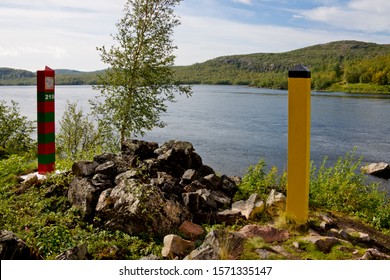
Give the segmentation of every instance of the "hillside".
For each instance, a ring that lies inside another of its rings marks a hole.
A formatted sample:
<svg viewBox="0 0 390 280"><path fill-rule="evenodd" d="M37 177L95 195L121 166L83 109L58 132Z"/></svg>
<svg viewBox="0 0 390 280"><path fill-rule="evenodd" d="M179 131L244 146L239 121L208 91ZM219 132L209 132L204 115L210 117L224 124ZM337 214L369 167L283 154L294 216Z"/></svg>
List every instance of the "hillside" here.
<svg viewBox="0 0 390 280"><path fill-rule="evenodd" d="M221 84L244 85L258 87L287 89L287 70L298 64L304 64L312 71L312 89L317 90L323 90L353 92L382 93L390 93L390 44L385 45L355 41L337 41L304 48L282 53L259 53L240 55L224 56L188 66L175 66L176 81L183 84ZM56 81L58 85L65 85L98 84L98 74L105 71L83 72L74 70L58 69L56 73ZM35 73L29 71L6 68L0 68L0 85L32 85L36 83Z"/></svg>
<svg viewBox="0 0 390 280"><path fill-rule="evenodd" d="M97 84L98 78L98 74L104 72L103 70L100 71L86 72L74 70L62 69L55 69L56 75L56 85L93 85ZM36 73L24 70L8 68L0 68L0 85L36 85Z"/></svg>
<svg viewBox="0 0 390 280"><path fill-rule="evenodd" d="M204 84L232 84L287 89L287 70L300 63L308 67L312 73L312 84L314 89L323 90L345 86L345 84L370 84L369 88L382 91L390 91L390 73L389 69L390 53L390 45L383 45L354 41L338 41L325 44L317 45L283 53L259 53L243 55L236 55L219 57L205 62L188 66L176 67L177 78L181 83Z"/></svg>

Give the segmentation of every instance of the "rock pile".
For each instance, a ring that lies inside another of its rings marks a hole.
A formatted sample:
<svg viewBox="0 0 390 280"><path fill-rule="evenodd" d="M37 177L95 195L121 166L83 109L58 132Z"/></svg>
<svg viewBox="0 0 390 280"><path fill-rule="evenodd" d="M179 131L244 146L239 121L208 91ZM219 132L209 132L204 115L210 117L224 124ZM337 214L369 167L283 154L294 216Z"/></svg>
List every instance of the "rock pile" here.
<svg viewBox="0 0 390 280"><path fill-rule="evenodd" d="M172 232L186 221L192 221L200 224L229 221L231 217L221 214L221 210L231 207L233 197L237 189L237 184L239 177L218 176L212 168L203 164L202 159L195 151L192 143L179 141L170 141L159 147L157 143L133 140L122 143L122 151L121 155L109 154L104 154L96 156L93 161L80 161L73 164L72 171L76 176L71 183L68 192L68 198L73 206L79 207L88 221L98 220L106 227L113 230L120 230L129 234L143 234L147 233L158 236L163 236Z"/></svg>

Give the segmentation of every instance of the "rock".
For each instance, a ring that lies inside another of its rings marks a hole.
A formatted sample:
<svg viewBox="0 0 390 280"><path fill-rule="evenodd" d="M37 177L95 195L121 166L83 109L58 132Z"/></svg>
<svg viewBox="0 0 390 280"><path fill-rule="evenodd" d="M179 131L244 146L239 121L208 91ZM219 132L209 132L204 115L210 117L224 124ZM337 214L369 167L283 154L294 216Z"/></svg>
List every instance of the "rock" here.
<svg viewBox="0 0 390 280"><path fill-rule="evenodd" d="M265 208L264 202L262 201L258 195L259 194L252 194L245 202L244 200L240 201L234 202L231 209L234 211L238 211L247 219L253 218L254 217L258 214L263 212Z"/></svg>
<svg viewBox="0 0 390 280"><path fill-rule="evenodd" d="M220 188L222 182L220 177L219 177L215 174L210 174L206 176L204 176L202 181L199 182L204 183L205 183L205 185L209 186L210 189L216 190Z"/></svg>
<svg viewBox="0 0 390 280"><path fill-rule="evenodd" d="M269 243L276 242L280 242L285 241L290 238L290 233L286 230L278 229L270 226L248 225L242 228L239 232L240 233L246 238L261 237L264 241Z"/></svg>
<svg viewBox="0 0 390 280"><path fill-rule="evenodd" d="M221 184L222 182L221 190L229 196L231 197L235 197L234 196L237 191L237 187L236 182L227 176L226 175L222 175L221 178Z"/></svg>
<svg viewBox="0 0 390 280"><path fill-rule="evenodd" d="M190 153L194 152L194 148L192 144L189 142L173 140L170 140L162 145L159 149L156 148L155 153L159 155L161 155L169 151L170 150L180 151L187 155L192 154Z"/></svg>
<svg viewBox="0 0 390 280"><path fill-rule="evenodd" d="M95 174L92 179L91 182L94 187L99 190L104 190L113 187L113 183L108 175L102 174L98 173L100 174Z"/></svg>
<svg viewBox="0 0 390 280"><path fill-rule="evenodd" d="M75 162L72 166L72 171L76 176L83 177L88 177L94 174L96 168L99 164L97 162L91 161L77 161L79 162Z"/></svg>
<svg viewBox="0 0 390 280"><path fill-rule="evenodd" d="M40 183L37 175L35 174L29 174L22 183L22 186L26 188L34 187L35 186L39 184Z"/></svg>
<svg viewBox="0 0 390 280"><path fill-rule="evenodd" d="M159 257L153 254L151 254L147 256L141 258L140 260L144 260L148 261L150 260L154 261L157 260L161 260Z"/></svg>
<svg viewBox="0 0 390 280"><path fill-rule="evenodd" d="M269 196L267 199L266 204L266 208L269 214L273 215L274 216L278 215L280 211L285 211L286 203L286 198L283 194L278 192L274 189L272 190L271 191Z"/></svg>
<svg viewBox="0 0 390 280"><path fill-rule="evenodd" d="M336 226L336 224L333 219L326 214L322 213L321 212L318 216L322 221L320 225L321 228L325 230L327 230L331 229L331 228Z"/></svg>
<svg viewBox="0 0 390 280"><path fill-rule="evenodd" d="M372 249L368 249L362 257L361 259L364 260L390 260L390 255L385 254L376 249L370 248Z"/></svg>
<svg viewBox="0 0 390 280"><path fill-rule="evenodd" d="M131 156L135 156L137 157L141 160L143 160L155 157L155 155L154 151L158 148L158 144L154 142L149 142L138 140L130 140L128 141L123 141L121 149L123 154Z"/></svg>
<svg viewBox="0 0 390 280"><path fill-rule="evenodd" d="M308 241L312 243L321 251L325 253L329 253L333 246L341 242L340 241L340 240L336 238L332 237L316 236L308 236L310 237L303 238L303 240Z"/></svg>
<svg viewBox="0 0 390 280"><path fill-rule="evenodd" d="M197 170L198 174L198 178L201 178L207 176L211 174L215 174L215 171L210 167L206 165L203 165Z"/></svg>
<svg viewBox="0 0 390 280"><path fill-rule="evenodd" d="M378 163L372 163L366 166L361 168L362 171L367 174L385 179L390 179L390 165L386 163L382 162Z"/></svg>
<svg viewBox="0 0 390 280"><path fill-rule="evenodd" d="M132 179L139 179L140 175L140 173L139 171L135 169L132 169L125 172L121 173L116 176L114 181L116 186L117 185L120 184L122 181Z"/></svg>
<svg viewBox="0 0 390 280"><path fill-rule="evenodd" d="M179 232L180 233L186 238L192 240L196 240L200 238L205 232L201 226L188 221L184 221L182 225L178 228Z"/></svg>
<svg viewBox="0 0 390 280"><path fill-rule="evenodd" d="M94 173L101 174L105 175L111 178L115 178L117 171L115 164L113 161L109 161L107 162L106 162L97 166Z"/></svg>
<svg viewBox="0 0 390 280"><path fill-rule="evenodd" d="M32 249L27 246L26 243L13 233L13 232L5 230L0 230L0 260L37 260L42 259L38 255L33 252Z"/></svg>
<svg viewBox="0 0 390 280"><path fill-rule="evenodd" d="M227 225L231 225L235 224L238 220L246 218L238 211L236 211L227 209L217 213L216 222L221 224L223 223Z"/></svg>
<svg viewBox="0 0 390 280"><path fill-rule="evenodd" d="M241 254L243 250L243 246L245 239L241 234L233 232L228 232L221 230L212 230L206 237L202 245L196 249L191 252L185 259L188 260L214 260L237 259Z"/></svg>
<svg viewBox="0 0 390 280"><path fill-rule="evenodd" d="M198 211L199 209L200 198L200 194L196 192L191 192L189 193L184 193L182 194L183 204L191 213L194 213Z"/></svg>
<svg viewBox="0 0 390 280"><path fill-rule="evenodd" d="M217 209L217 204L214 198L211 194L211 191L206 189L201 189L195 192L199 194L199 208L205 211L212 211Z"/></svg>
<svg viewBox="0 0 390 280"><path fill-rule="evenodd" d="M92 219L94 213L97 202L100 194L97 190L92 184L91 180L85 178L75 177L72 181L69 187L68 194L68 199L72 205L78 207L83 213L86 220Z"/></svg>
<svg viewBox="0 0 390 280"><path fill-rule="evenodd" d="M104 200L110 200L109 203L105 203L107 206L99 208L97 215L103 222L106 227L112 230L120 230L131 235L151 234L158 237L166 235L178 228L185 220L191 220L191 215L186 208L177 202L165 198L163 193L158 187L148 184L143 183L139 180L135 179L128 179L120 182L117 186L113 188L108 196Z"/></svg>
<svg viewBox="0 0 390 280"><path fill-rule="evenodd" d="M217 204L217 208L226 208L230 206L231 202L231 198L229 197L221 191L213 191L215 190L211 191L211 195L216 203Z"/></svg>
<svg viewBox="0 0 390 280"><path fill-rule="evenodd" d="M189 184L196 179L197 174L196 170L192 169L189 169L185 171L181 179L182 179L182 184L185 185Z"/></svg>
<svg viewBox="0 0 390 280"><path fill-rule="evenodd" d="M98 164L102 164L108 161L114 161L117 156L116 154L110 153L104 153L100 155L98 155L93 158L94 162L97 162Z"/></svg>
<svg viewBox="0 0 390 280"><path fill-rule="evenodd" d="M189 253L195 249L195 243L192 241L187 241L176 235L171 234L164 237L164 246L162 250L162 256L165 258L175 259L177 257L182 258L189 254Z"/></svg>
<svg viewBox="0 0 390 280"><path fill-rule="evenodd" d="M87 255L88 254L87 250L87 246L84 244L77 246L62 253L54 258L57 260L88 260Z"/></svg>
<svg viewBox="0 0 390 280"><path fill-rule="evenodd" d="M112 189L111 188L102 192L99 197L98 200L95 210L97 211L101 211L101 210L110 208L114 203L113 201L110 197L110 195L112 191Z"/></svg>

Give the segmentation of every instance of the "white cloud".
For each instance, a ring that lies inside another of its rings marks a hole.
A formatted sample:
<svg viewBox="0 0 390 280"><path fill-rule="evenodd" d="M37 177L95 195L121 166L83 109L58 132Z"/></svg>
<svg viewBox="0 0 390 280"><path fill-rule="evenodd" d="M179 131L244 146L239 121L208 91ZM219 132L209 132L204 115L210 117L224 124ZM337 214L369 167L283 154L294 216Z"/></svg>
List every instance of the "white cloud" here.
<svg viewBox="0 0 390 280"><path fill-rule="evenodd" d="M357 0L353 1L350 1L345 5L322 6L309 10L302 10L299 14L305 18L312 21L317 21L346 30L352 30L366 32L389 32L390 28L390 19L389 15L390 11L390 1L386 0Z"/></svg>
<svg viewBox="0 0 390 280"><path fill-rule="evenodd" d="M387 36L361 34L352 32L338 32L315 29L301 29L288 27L265 25L247 24L212 18L202 17L182 16L182 25L176 30L175 43L178 45L176 65L187 65L226 55L266 52L282 52L317 44L340 40L355 40L381 42L384 43L389 41Z"/></svg>
<svg viewBox="0 0 390 280"><path fill-rule="evenodd" d="M244 4L247 5L252 5L252 0L233 0L233 2L238 3Z"/></svg>

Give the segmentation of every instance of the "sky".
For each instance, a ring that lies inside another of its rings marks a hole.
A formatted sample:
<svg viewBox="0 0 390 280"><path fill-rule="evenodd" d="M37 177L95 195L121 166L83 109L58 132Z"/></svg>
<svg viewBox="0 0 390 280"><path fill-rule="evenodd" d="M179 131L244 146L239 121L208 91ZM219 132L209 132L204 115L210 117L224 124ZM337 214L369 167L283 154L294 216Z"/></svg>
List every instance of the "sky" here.
<svg viewBox="0 0 390 280"><path fill-rule="evenodd" d="M174 30L174 43L177 47L175 65L189 65L226 55L266 52L282 52L338 40L355 40L385 44L390 44L390 0L305 0L301 1L291 0L183 0L175 10L181 21L181 25ZM115 24L123 15L124 0L0 0L0 67L8 67L33 71L44 69L46 65L54 69L73 69L83 71L92 71L107 68L101 61L96 47L111 46L113 42L110 35L117 32Z"/></svg>

